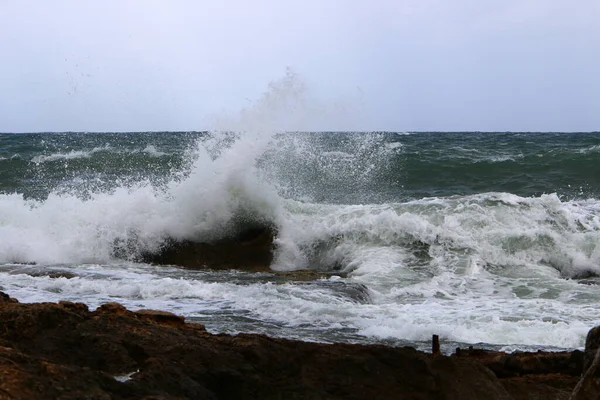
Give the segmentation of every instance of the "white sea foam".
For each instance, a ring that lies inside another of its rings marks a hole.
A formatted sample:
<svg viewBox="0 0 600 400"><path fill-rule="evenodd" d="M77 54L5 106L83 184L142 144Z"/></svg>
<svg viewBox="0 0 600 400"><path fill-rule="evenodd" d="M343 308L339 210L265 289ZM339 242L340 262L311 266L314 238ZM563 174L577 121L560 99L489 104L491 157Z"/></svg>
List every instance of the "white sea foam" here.
<svg viewBox="0 0 600 400"><path fill-rule="evenodd" d="M166 155L167 153L159 151L158 151L154 145L148 145L141 151L143 152L150 155L154 157L158 157Z"/></svg>
<svg viewBox="0 0 600 400"><path fill-rule="evenodd" d="M544 195L538 198L525 198L503 193L491 193L464 197L424 199L400 204L341 206L332 206L295 204L295 212L290 214L282 227L278 241L281 247L290 249L279 254L279 268L293 268L294 265L312 263L327 265L341 264L350 269L361 268L361 252L365 249L382 247L403 252L412 246L427 246L429 254L453 258L467 257L476 258L488 267L516 268L526 265L550 265L565 276L574 276L588 272L600 273L600 230L599 203L594 200L578 202L563 202L555 195Z"/></svg>
<svg viewBox="0 0 600 400"><path fill-rule="evenodd" d="M518 159L522 159L524 156L521 154L517 154L515 155L500 155L492 156L482 160L478 160L479 162L484 161L495 163L497 163L509 161L515 161Z"/></svg>
<svg viewBox="0 0 600 400"><path fill-rule="evenodd" d="M62 271L71 269L80 276L71 279L19 274L17 265L9 272L1 271L2 289L24 302L69 300L86 302L92 309L107 301L119 301L131 309L147 308L168 310L205 323L212 332L256 332L274 335L324 341L337 340L349 330L353 331L352 342L362 337L374 340L401 339L416 342L427 342L433 333L439 334L443 342L480 343L503 345L511 349L522 349L531 346L573 348L583 346L587 329L600 322L594 305L579 306L563 299L515 298L502 293L505 282L489 280L484 276L472 277L460 296L446 297L440 294L448 290L447 284L454 279L448 275L406 288L416 293L398 300L399 290L391 295L377 294L377 285L371 285L372 302L358 302L328 289L327 285L277 284L267 282L241 285L233 282L209 282L203 280L201 273L185 271L185 276L168 277L165 271L142 265L119 266L82 265L53 267ZM597 297L596 288L565 280L565 290ZM337 279L331 281L356 282L355 278ZM224 316L241 316L233 319Z"/></svg>
<svg viewBox="0 0 600 400"><path fill-rule="evenodd" d="M579 153L584 154L591 153L595 153L600 152L600 145L594 145L587 148L581 149L578 150Z"/></svg>
<svg viewBox="0 0 600 400"><path fill-rule="evenodd" d="M532 345L581 348L588 328L600 322L595 305L600 299L597 286L579 284L572 278L589 272L600 273L600 204L597 200L563 201L554 194L525 198L503 192L378 204L360 201L353 205L321 204L311 199L328 185L312 188L310 179L324 179L335 191L342 187L360 193L400 146L386 146L383 134L348 137L345 151L324 151L300 136L276 137L280 120L265 118L265 107L281 112L281 93L302 91L300 85L287 79L264 96L258 109L245 110L239 121L219 122L221 130L198 142L191 155L190 169L159 189L144 183L91 194L84 199L73 194L53 192L44 200L30 200L19 194L0 194L0 265L1 288L22 301L82 300L93 307L108 301L119 301L131 308L164 309L209 322L209 330L230 332L251 331L315 340L401 339L426 342L436 332L443 340L467 343L483 342L517 348ZM324 281L317 284L276 284L259 280L240 283L207 280L199 273L154 268L113 259L116 244L131 251L156 249L166 238L212 240L234 231L241 224L268 224L276 227L274 270L311 268L345 275L330 281L366 286L370 300L361 302L331 290ZM292 157L322 172L324 176L309 175L304 186L297 184L301 170L290 168ZM46 155L34 162L90 157L94 151L109 151L105 146L87 151ZM67 270L76 274L75 278L40 276L28 272L32 267L6 263L35 262L43 272ZM149 145L143 150L153 155L159 152ZM290 108L297 107L299 102L288 99ZM220 318L226 314L237 318Z"/></svg>
<svg viewBox="0 0 600 400"><path fill-rule="evenodd" d="M47 155L38 155L33 157L30 161L36 164L61 160L70 160L83 158L87 158L91 157L94 153L109 151L111 150L110 146L103 146L101 147L96 147L90 150L73 150L69 152L63 153L55 153Z"/></svg>
<svg viewBox="0 0 600 400"><path fill-rule="evenodd" d="M19 194L0 195L0 262L37 262L46 263L69 262L110 262L116 241L132 243L140 248L155 249L166 237L210 240L234 228L238 218L251 219L258 223L270 223L276 218L278 206L271 188L257 179L251 164L247 162L243 154L232 154L248 148L248 144L234 144L227 155L214 160L200 144L195 164L187 180L173 181L163 192L148 185L118 188L110 193L94 193L84 200L74 195L53 193L44 201L26 200Z"/></svg>
<svg viewBox="0 0 600 400"><path fill-rule="evenodd" d="M73 195L53 193L44 201L26 200L19 194L0 195L0 262L36 262L49 271L55 263L65 264L80 276L71 279L21 274L18 266L0 273L3 289L23 301L76 300L95 306L107 301L120 301L133 308L160 308L203 320L210 319L213 331L255 331L314 340L339 340L352 331L351 339L426 341L434 332L447 341L467 343L483 342L516 348L531 346L582 347L587 329L600 322L594 306L600 298L595 287L564 279L587 271L600 272L600 204L596 200L562 201L555 195L526 198L501 192L443 198L429 198L401 203L342 205L309 203L280 197L273 174L264 175L255 162L266 150L273 151L269 141L249 133L228 141L218 134L198 143L190 173L159 190L147 185L122 187L110 192L93 194L85 200ZM325 288L286 284L256 283L247 285L219 282L207 282L195 277L166 277L137 264L126 265L112 258L115 242L152 250L167 237L210 240L247 221L276 225L277 229L274 269L313 268L349 274L341 281L368 287L370 301L360 302L337 295ZM246 317L254 323L222 322L209 316L225 312ZM376 138L366 138L365 152L371 155ZM347 173L352 171L354 159L344 156ZM304 148L296 137L296 147L309 152L310 146Z"/></svg>
<svg viewBox="0 0 600 400"><path fill-rule="evenodd" d="M25 199L21 194L0 194L0 262L72 263L91 262L111 262L116 245L125 246L132 255L137 251L156 249L168 237L177 239L213 240L231 233L240 225L257 224L279 225L282 201L274 187L261 179L256 166L257 160L264 154L276 132L277 125L263 115L273 106L285 116L286 107L297 107L296 96L301 87L293 74L288 74L282 81L274 83L255 108L248 109L237 119L219 121L219 127L224 131L217 131L197 143L189 171L159 189L144 183L119 187L109 192L92 193L84 199L73 194L53 192L43 201ZM65 159L86 158L99 151L111 151L111 147L105 146L86 151L74 151L34 157L36 163ZM233 128L246 127L244 133L231 133ZM144 151L156 154L156 148L149 146Z"/></svg>

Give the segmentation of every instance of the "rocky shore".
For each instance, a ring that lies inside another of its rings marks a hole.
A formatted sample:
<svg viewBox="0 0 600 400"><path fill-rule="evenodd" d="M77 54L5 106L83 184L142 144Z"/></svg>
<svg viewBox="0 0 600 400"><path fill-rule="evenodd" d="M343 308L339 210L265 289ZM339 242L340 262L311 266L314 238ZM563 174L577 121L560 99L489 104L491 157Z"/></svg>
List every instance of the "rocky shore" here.
<svg viewBox="0 0 600 400"><path fill-rule="evenodd" d="M590 331L585 352L507 354L476 349L459 349L451 356L423 353L411 348L396 348L371 345L321 344L269 338L261 335L215 335L207 333L202 325L184 322L184 318L167 312L146 310L133 312L116 303L108 303L91 312L85 304L71 302L23 304L0 292L0 399L84 399L93 400L126 399L166 400L197 399L484 399L597 399L600 392L597 368L600 356L596 355L600 337L600 328Z"/></svg>

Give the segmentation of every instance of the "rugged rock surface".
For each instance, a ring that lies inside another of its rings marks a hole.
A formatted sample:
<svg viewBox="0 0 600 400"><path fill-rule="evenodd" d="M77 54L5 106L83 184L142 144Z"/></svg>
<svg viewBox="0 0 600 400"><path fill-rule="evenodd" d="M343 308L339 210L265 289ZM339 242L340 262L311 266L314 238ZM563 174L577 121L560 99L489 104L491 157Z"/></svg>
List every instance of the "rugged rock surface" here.
<svg viewBox="0 0 600 400"><path fill-rule="evenodd" d="M595 400L600 399L600 327L595 327L589 331L586 339L584 369L584 375L578 383L573 393L572 400Z"/></svg>
<svg viewBox="0 0 600 400"><path fill-rule="evenodd" d="M566 400L570 398L571 394L581 375L583 363L584 353L580 351L566 352L545 352L539 351L535 353L515 353L511 354L475 349L457 351L461 358L466 358L479 361L494 372L508 392L512 395L515 400Z"/></svg>
<svg viewBox="0 0 600 400"><path fill-rule="evenodd" d="M578 377L582 374L583 367L584 353L578 350L571 352L547 352L539 351L534 353L528 352L506 353L490 351L478 349L460 350L460 356L471 359L475 359L482 363L492 370L499 378L508 378L534 374L561 374L569 376Z"/></svg>
<svg viewBox="0 0 600 400"><path fill-rule="evenodd" d="M253 272L264 272L268 271L273 258L273 242L274 232L268 228L258 228L243 232L231 238L224 239L211 243L206 243L191 241L168 241L163 247L161 251L155 254L149 253L143 254L140 261L154 264L167 265L177 265L182 267L199 269L206 268L219 270L226 269L240 269Z"/></svg>
<svg viewBox="0 0 600 400"><path fill-rule="evenodd" d="M583 370L586 371L590 367L596 356L597 351L600 347L600 326L591 329L588 333L586 339L584 361Z"/></svg>
<svg viewBox="0 0 600 400"><path fill-rule="evenodd" d="M336 344L319 344L269 338L259 335L210 335L202 325L186 323L182 317L166 312L147 310L132 313L117 303L106 304L91 313L84 304L65 302L58 303L21 304L0 293L0 399L124 399L168 400L181 399L480 399L562 399L575 386L564 383L562 389L556 382L578 372L570 356L564 355L547 362L542 354L518 356L517 361L503 353L481 353L465 350L458 356L434 356L408 348ZM510 377L500 379L496 375Z"/></svg>

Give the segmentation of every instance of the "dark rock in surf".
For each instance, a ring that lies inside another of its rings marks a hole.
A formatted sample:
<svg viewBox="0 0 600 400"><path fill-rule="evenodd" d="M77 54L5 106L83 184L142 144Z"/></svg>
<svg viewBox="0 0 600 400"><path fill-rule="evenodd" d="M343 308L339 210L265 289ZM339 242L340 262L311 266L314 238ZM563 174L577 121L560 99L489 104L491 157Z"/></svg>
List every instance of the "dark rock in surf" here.
<svg viewBox="0 0 600 400"><path fill-rule="evenodd" d="M0 292L0 303L18 303L18 300L17 300L2 292Z"/></svg>
<svg viewBox="0 0 600 400"><path fill-rule="evenodd" d="M586 280L595 278L599 278L599 274L598 271L590 269L583 269L572 273L570 277L572 279Z"/></svg>
<svg viewBox="0 0 600 400"><path fill-rule="evenodd" d="M209 243L197 242L188 240L182 241L169 240L158 253L146 253L141 256L140 261L162 265L175 265L188 268L199 269L207 268L220 270L225 269L237 269L254 272L263 272L270 271L270 267L273 257L273 245L274 231L269 228L258 228L245 231L233 237Z"/></svg>

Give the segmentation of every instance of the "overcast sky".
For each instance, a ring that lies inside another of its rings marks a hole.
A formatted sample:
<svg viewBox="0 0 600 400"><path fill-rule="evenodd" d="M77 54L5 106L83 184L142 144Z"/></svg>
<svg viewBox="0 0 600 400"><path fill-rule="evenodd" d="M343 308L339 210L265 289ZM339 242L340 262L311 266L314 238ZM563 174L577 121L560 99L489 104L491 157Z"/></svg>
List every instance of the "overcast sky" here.
<svg viewBox="0 0 600 400"><path fill-rule="evenodd" d="M244 108L254 107L271 82L284 78L288 67L297 74L294 84L306 88L302 106L311 110L280 126L286 129L425 130L600 131L600 0L240 0L89 1L79 0L0 0L0 132L195 130L210 129L211 115L234 115Z"/></svg>

